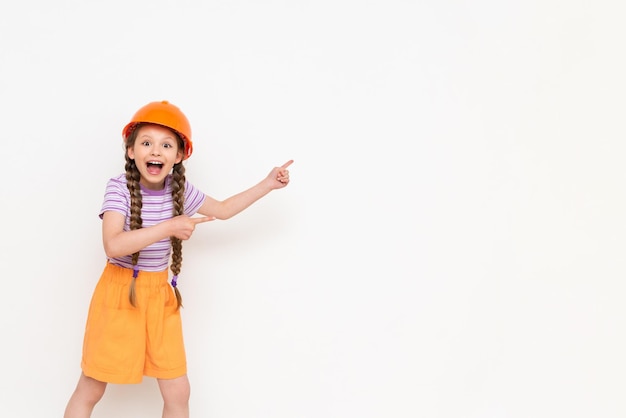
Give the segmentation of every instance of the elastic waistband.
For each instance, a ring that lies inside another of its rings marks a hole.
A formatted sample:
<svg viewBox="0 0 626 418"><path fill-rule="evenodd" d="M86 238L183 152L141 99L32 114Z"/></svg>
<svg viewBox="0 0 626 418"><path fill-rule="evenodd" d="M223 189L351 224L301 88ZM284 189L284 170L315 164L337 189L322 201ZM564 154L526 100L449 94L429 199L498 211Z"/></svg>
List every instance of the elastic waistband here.
<svg viewBox="0 0 626 418"><path fill-rule="evenodd" d="M110 281L121 284L130 284L133 278L133 269L123 267L107 262L103 274ZM139 287L147 287L163 285L163 284L168 285L168 270L165 270L157 272L146 271L140 270L135 285Z"/></svg>

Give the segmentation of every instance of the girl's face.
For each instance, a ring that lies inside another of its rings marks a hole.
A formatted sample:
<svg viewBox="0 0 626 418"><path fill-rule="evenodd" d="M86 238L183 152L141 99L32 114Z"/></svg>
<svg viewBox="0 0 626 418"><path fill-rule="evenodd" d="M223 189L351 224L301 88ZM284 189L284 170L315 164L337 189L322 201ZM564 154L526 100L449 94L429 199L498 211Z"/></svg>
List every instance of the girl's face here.
<svg viewBox="0 0 626 418"><path fill-rule="evenodd" d="M127 148L128 157L134 160L141 176L140 182L146 189L160 190L164 188L166 176L172 171L173 165L182 161L183 156L183 152L178 143L178 136L171 130L159 125L143 125L139 129L133 146Z"/></svg>

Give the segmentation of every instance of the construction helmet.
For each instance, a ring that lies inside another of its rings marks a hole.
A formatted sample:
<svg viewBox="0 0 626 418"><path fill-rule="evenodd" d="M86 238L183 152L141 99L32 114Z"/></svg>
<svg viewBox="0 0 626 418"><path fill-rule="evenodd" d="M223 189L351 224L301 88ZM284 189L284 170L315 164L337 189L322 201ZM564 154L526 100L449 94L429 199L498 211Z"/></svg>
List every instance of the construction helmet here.
<svg viewBox="0 0 626 418"><path fill-rule="evenodd" d="M183 156L183 160L191 156L193 149L193 145L191 139L191 128L188 120L178 107L164 100L159 102L152 102L140 108L134 115L131 120L124 128L122 133L124 140L129 136L138 123L151 123L161 125L171 129L181 136L185 146Z"/></svg>

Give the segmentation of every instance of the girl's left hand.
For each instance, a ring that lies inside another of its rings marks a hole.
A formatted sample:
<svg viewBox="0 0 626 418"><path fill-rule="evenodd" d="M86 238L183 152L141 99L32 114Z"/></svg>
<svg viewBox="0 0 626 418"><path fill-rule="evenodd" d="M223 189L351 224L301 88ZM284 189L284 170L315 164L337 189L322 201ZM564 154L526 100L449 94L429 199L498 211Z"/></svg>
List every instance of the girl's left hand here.
<svg viewBox="0 0 626 418"><path fill-rule="evenodd" d="M286 163L279 167L275 167L268 176L268 179L272 181L272 188L277 189L282 188L288 185L289 181L289 170L286 169L294 162L294 160L290 160L286 162Z"/></svg>

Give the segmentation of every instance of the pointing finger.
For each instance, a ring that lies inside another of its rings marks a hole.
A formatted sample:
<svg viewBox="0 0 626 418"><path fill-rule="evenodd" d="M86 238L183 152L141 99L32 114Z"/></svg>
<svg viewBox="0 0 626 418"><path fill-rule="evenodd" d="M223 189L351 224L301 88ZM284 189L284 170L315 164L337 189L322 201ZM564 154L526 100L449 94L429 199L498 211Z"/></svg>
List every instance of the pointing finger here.
<svg viewBox="0 0 626 418"><path fill-rule="evenodd" d="M290 160L281 166L282 169L286 168L291 165L294 161L293 159L291 160Z"/></svg>
<svg viewBox="0 0 626 418"><path fill-rule="evenodd" d="M215 220L217 218L213 217L195 217L190 219L196 224L202 223Z"/></svg>

